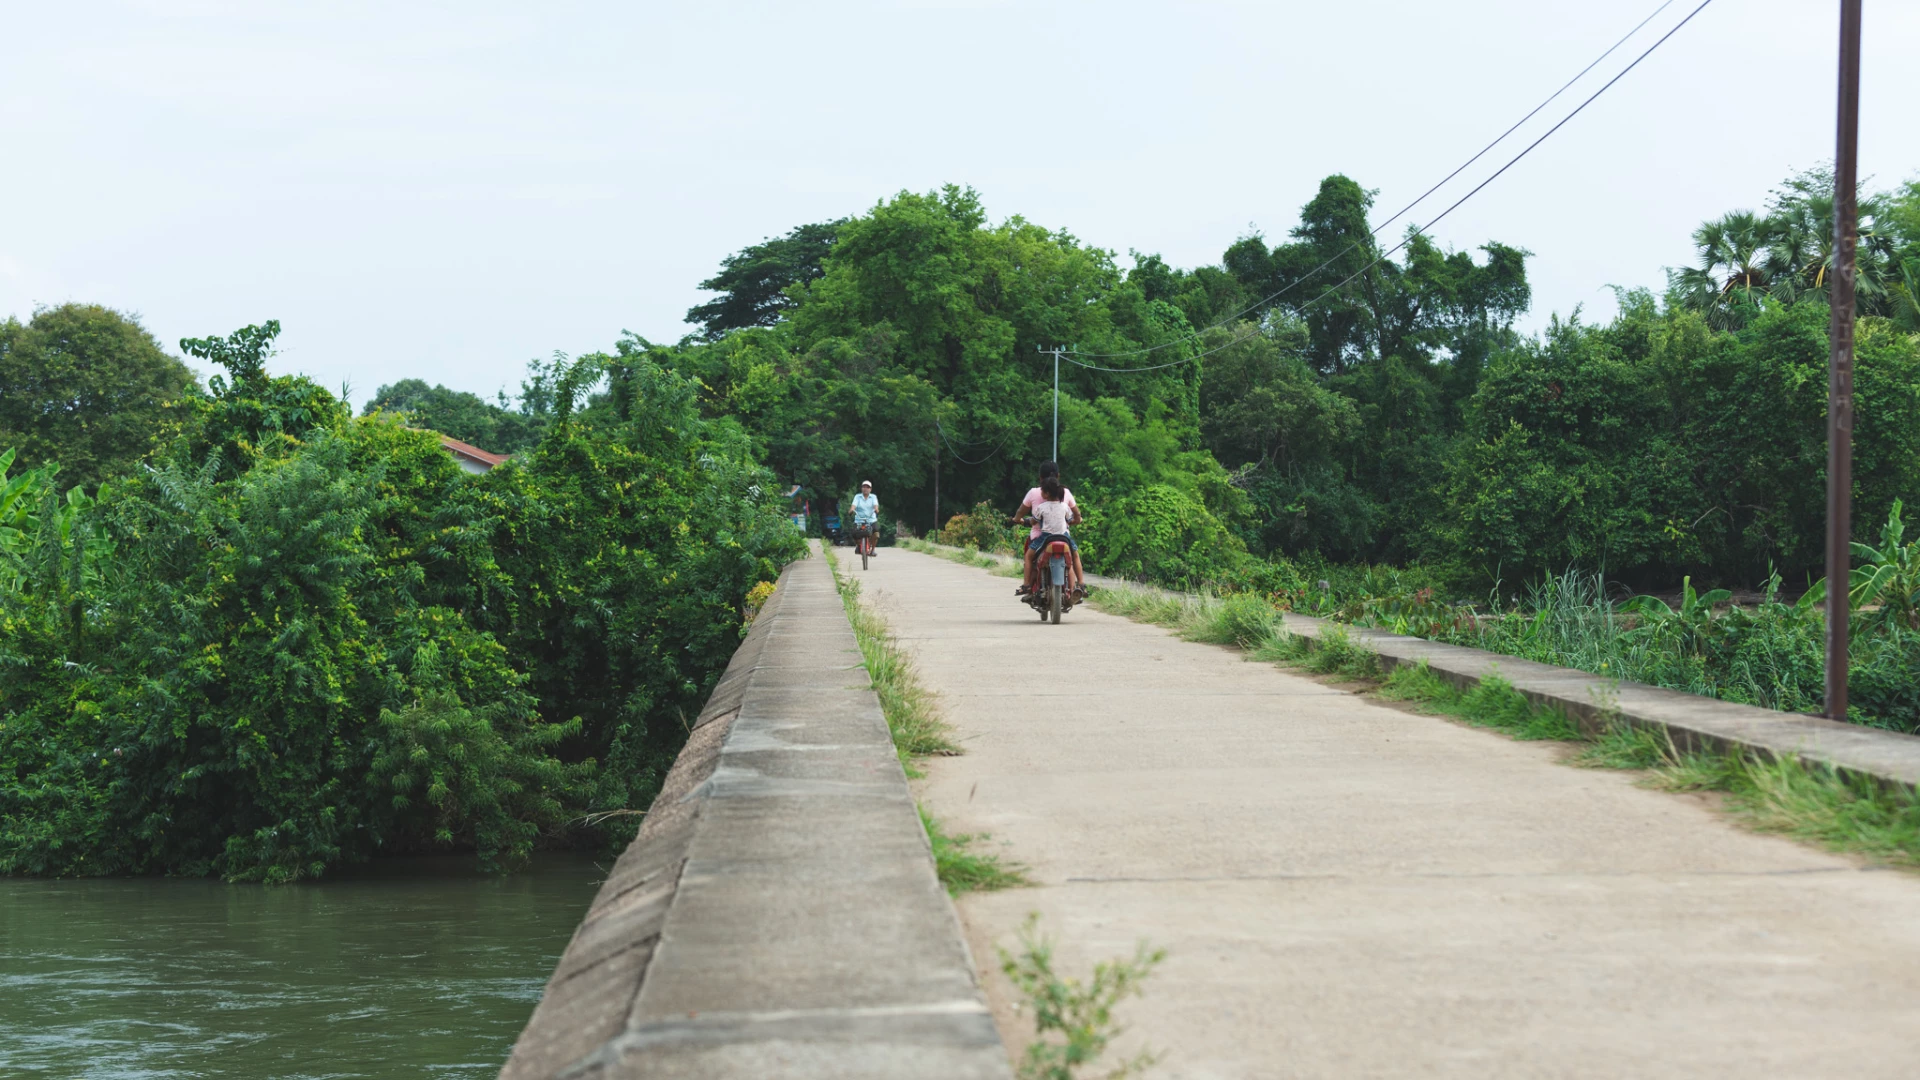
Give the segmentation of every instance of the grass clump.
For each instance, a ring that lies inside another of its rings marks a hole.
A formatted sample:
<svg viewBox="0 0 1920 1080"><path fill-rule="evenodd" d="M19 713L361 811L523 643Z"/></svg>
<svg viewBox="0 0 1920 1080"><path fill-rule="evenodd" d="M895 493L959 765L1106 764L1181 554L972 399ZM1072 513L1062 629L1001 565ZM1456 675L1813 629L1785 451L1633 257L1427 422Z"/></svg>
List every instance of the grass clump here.
<svg viewBox="0 0 1920 1080"><path fill-rule="evenodd" d="M840 575L838 562L830 548L823 548L864 660L871 684L879 699L900 760L910 776L922 775L912 762L915 757L935 754L948 755L960 753L950 738L950 727L940 716L932 697L918 682L910 657L896 645L884 621L859 600L860 582Z"/></svg>
<svg viewBox="0 0 1920 1080"><path fill-rule="evenodd" d="M984 834L948 834L939 822L922 806L918 810L929 839L939 880L951 897L970 891L992 891L1030 885L1019 867L1003 864L997 855L976 853L970 850L971 845L987 838Z"/></svg>
<svg viewBox="0 0 1920 1080"><path fill-rule="evenodd" d="M1668 791L1709 791L1725 793L1729 810L1752 828L1817 843L1835 851L1865 856L1878 862L1910 869L1920 868L1920 798L1912 788L1888 786L1869 777L1843 773L1826 764L1809 764L1791 755L1765 759L1754 754L1673 754L1650 771L1649 785Z"/></svg>
<svg viewBox="0 0 1920 1080"><path fill-rule="evenodd" d="M1132 958L1098 962L1090 982L1058 975L1053 966L1053 942L1039 934L1037 914L1029 916L1019 932L1019 953L999 949L1002 969L1023 999L1021 1008L1032 1010L1036 1036L1017 1065L1019 1080L1072 1080L1086 1075L1111 1042L1125 1030L1111 1016L1115 1006L1127 998L1141 994L1144 980L1167 954L1140 941ZM1146 1051L1096 1074L1109 1080L1138 1076L1159 1059L1152 1051Z"/></svg>
<svg viewBox="0 0 1920 1080"><path fill-rule="evenodd" d="M1098 610L1121 617L1162 626L1177 626L1184 614L1188 601L1177 595L1159 589L1143 588L1130 583L1104 588L1091 594L1088 602Z"/></svg>
<svg viewBox="0 0 1920 1080"><path fill-rule="evenodd" d="M1624 724L1615 724L1593 740L1571 759L1571 763L1581 767L1623 770L1641 770L1650 769L1678 755L1664 733Z"/></svg>
<svg viewBox="0 0 1920 1080"><path fill-rule="evenodd" d="M1352 641L1345 629L1329 623L1322 626L1319 635L1312 639L1301 662L1308 670L1318 674L1338 676L1349 679L1377 678L1381 672L1378 654Z"/></svg>
<svg viewBox="0 0 1920 1080"><path fill-rule="evenodd" d="M1434 672L1423 662L1412 666L1402 665L1391 671L1376 692L1384 698L1418 704L1424 711L1450 716L1471 725L1499 730L1520 741L1585 741L1585 735L1564 711L1538 706L1497 675L1487 675L1471 688L1464 690Z"/></svg>
<svg viewBox="0 0 1920 1080"><path fill-rule="evenodd" d="M1249 594L1237 594L1204 605L1194 611L1192 625L1186 629L1185 636L1191 640L1246 648L1258 645L1273 637L1280 620L1279 612L1265 599Z"/></svg>

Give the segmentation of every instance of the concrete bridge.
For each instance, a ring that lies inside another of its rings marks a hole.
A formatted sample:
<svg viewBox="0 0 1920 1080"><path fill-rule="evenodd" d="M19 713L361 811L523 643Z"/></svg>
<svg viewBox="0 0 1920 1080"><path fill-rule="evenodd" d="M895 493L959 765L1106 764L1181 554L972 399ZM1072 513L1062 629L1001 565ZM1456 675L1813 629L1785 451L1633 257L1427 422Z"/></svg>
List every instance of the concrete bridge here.
<svg viewBox="0 0 1920 1080"><path fill-rule="evenodd" d="M861 578L867 596L914 655L966 754L932 760L909 790L822 559L791 566L711 701L636 842L613 869L508 1063L504 1077L1000 1077L1033 1034L994 958L1031 911L1056 938L1061 969L1082 974L1147 938L1170 956L1120 1018L1131 1027L1115 1056L1149 1046L1163 1054L1150 1076L1176 1077L1905 1075L1920 1054L1920 878L1737 827L1707 798L1646 791L1630 775L1565 767L1556 744L1525 743L1403 710L1086 608L1049 627L1014 602L1009 580L924 555L888 549ZM955 831L991 834L991 849L1024 865L1033 887L947 899L936 883L914 797ZM1920 738L1827 733L1844 752L1896 771L1920 759ZM1724 735L1782 721L1728 706L1689 719Z"/></svg>

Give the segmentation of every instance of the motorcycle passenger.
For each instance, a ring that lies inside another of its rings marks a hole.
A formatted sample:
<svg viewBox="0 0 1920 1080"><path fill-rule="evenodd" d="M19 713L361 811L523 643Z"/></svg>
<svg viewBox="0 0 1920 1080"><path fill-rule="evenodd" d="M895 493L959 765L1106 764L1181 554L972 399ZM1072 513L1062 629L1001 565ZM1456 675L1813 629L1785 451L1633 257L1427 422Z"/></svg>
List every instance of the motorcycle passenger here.
<svg viewBox="0 0 1920 1080"><path fill-rule="evenodd" d="M1028 492L1015 517L1017 524L1021 515L1031 511L1035 519L1025 554L1025 583L1017 591L1017 595L1028 595L1036 586L1036 562L1038 553L1054 538L1068 542L1071 555L1073 586L1075 593L1083 593L1085 588L1084 573L1076 542L1070 534L1069 526L1082 520L1079 505L1071 492L1060 483L1058 467L1053 461L1040 465L1040 484ZM1048 518L1043 523L1040 508L1050 502L1057 504L1047 510ZM1048 530L1043 525L1059 526Z"/></svg>
<svg viewBox="0 0 1920 1080"><path fill-rule="evenodd" d="M852 498L852 509L856 539L863 539L874 535L876 530L878 506L877 498L873 493L872 481L863 480L860 485L860 493ZM877 554L877 543L868 546Z"/></svg>

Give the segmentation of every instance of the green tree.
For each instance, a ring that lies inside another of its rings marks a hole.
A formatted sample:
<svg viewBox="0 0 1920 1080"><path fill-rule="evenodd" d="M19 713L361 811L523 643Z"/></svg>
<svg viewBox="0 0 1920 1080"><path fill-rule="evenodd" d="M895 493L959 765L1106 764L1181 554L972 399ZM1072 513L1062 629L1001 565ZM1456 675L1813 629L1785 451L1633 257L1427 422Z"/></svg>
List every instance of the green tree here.
<svg viewBox="0 0 1920 1080"><path fill-rule="evenodd" d="M186 345L226 367L155 465L93 501L76 491L59 498L47 466L0 485L0 874L173 873L285 882L387 852L467 850L492 867L518 862L539 842L619 842L632 825L571 832L567 822L590 810L646 805L684 736L684 726L738 643L742 598L801 550L736 426L699 420L692 386L635 357L624 368L624 404L610 390L585 408L613 360L597 355L570 363L548 384L555 425L530 457L475 478L458 469L433 433L406 427L391 413L356 418L317 385L265 372L276 323Z"/></svg>
<svg viewBox="0 0 1920 1080"><path fill-rule="evenodd" d="M380 387L362 414L382 411L406 414L411 422L497 454L519 453L538 442L546 426L546 417L509 407L503 391L493 404L470 392L452 390L442 385L430 385L423 380L410 378Z"/></svg>
<svg viewBox="0 0 1920 1080"><path fill-rule="evenodd" d="M833 246L838 230L846 223L842 220L798 226L784 236L765 240L724 258L720 272L699 284L701 289L723 294L686 312L686 322L700 324L709 341L735 330L775 324L795 305L788 291L821 277L824 260Z"/></svg>
<svg viewBox="0 0 1920 1080"><path fill-rule="evenodd" d="M71 303L37 310L26 324L12 317L0 323L0 447L15 447L23 469L58 462L64 481L89 487L125 471L148 454L162 437L173 404L196 393L196 379L187 365L168 355L134 317L97 305Z"/></svg>

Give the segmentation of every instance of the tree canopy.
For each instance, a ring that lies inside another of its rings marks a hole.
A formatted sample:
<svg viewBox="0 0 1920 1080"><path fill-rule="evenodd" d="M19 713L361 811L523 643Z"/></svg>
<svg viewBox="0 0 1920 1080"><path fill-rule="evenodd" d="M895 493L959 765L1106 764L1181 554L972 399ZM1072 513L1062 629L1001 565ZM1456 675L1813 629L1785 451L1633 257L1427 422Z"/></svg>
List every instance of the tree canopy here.
<svg viewBox="0 0 1920 1080"><path fill-rule="evenodd" d="M174 405L197 392L197 379L183 362L167 354L134 317L97 305L71 303L37 310L25 324L12 317L0 323L0 448L14 448L19 468L34 469L57 462L64 482L90 488L128 469L155 447Z"/></svg>

